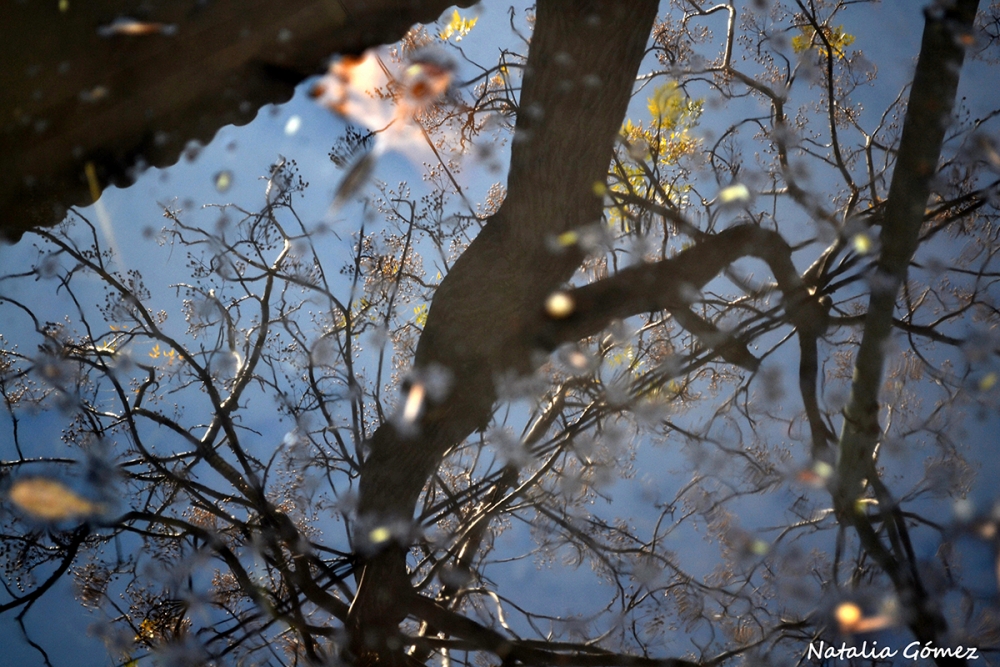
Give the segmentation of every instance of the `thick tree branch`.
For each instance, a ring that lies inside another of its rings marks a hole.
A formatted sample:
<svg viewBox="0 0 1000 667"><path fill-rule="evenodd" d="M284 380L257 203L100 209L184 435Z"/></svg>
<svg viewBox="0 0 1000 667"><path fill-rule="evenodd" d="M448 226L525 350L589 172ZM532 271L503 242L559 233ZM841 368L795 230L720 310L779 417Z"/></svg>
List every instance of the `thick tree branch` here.
<svg viewBox="0 0 1000 667"><path fill-rule="evenodd" d="M807 290L792 261L792 249L779 233L753 225L737 225L710 237L666 260L627 268L610 277L567 292L575 306L572 315L538 326L545 337L542 342L549 347L595 335L615 319L622 319L646 312L665 310L682 313L689 308L692 293L700 290L735 261L744 257L757 257L768 264L783 295L789 319L795 326L812 328L817 302ZM681 315L682 325L692 324L686 315Z"/></svg>
<svg viewBox="0 0 1000 667"><path fill-rule="evenodd" d="M539 3L519 107L506 198L503 205L452 268L437 290L415 356L415 368L444 370L451 383L447 397L431 396L410 437L388 423L377 430L361 471L359 509L362 527L411 521L419 494L449 448L489 422L496 394L495 379L507 373L529 373L537 363L537 337L523 327L547 296L574 273L584 255L577 248L554 254L545 240L562 232L601 220L603 202L593 186L605 183L614 141L624 116L657 9L655 0L624 3L607 0L569 3L553 0ZM368 559L350 612L351 650L361 663L377 660L406 661L386 643L407 613L405 602L413 594L405 568L405 534L387 544L371 545L380 550ZM366 544L363 531L358 543Z"/></svg>
<svg viewBox="0 0 1000 667"><path fill-rule="evenodd" d="M896 297L918 244L931 182L934 176L952 111L964 54L961 37L971 32L979 0L958 0L952 9L945 11L940 7L928 11L922 43L896 164L885 209L881 235L882 251L871 283L872 287L863 337L856 362L854 380L840 439L837 466L838 486L835 501L840 512L853 513L854 504L864 491L867 479L873 472L872 457L881 432L878 420L878 397L885 359L885 346L892 328Z"/></svg>
<svg viewBox="0 0 1000 667"><path fill-rule="evenodd" d="M907 600L912 614L907 624L921 642L940 642L948 626L937 604L930 600L918 577L901 566L881 544L857 502L875 473L873 457L881 433L878 396L882 381L888 339L892 329L896 298L919 242L932 180L936 171L946 131L950 121L964 56L963 37L971 34L979 0L957 0L949 9L939 4L927 10L922 43L881 232L882 251L871 284L871 293L865 327L854 371L854 379L839 443L834 504L840 517L855 526L867 550L892 578L901 599ZM937 665L966 664L963 658L936 658Z"/></svg>
<svg viewBox="0 0 1000 667"><path fill-rule="evenodd" d="M576 665L582 667L698 667L713 663L698 663L677 658L653 659L598 650L555 651L537 646L532 642L509 638L466 617L450 610L423 596L416 596L411 605L414 615L481 650L487 650L506 660L513 660L526 665Z"/></svg>

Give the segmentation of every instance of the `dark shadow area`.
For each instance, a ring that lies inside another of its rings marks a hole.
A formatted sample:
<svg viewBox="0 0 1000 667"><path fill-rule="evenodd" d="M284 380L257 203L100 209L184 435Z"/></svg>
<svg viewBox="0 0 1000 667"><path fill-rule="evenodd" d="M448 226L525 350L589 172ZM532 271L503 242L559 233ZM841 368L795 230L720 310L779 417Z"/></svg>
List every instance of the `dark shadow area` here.
<svg viewBox="0 0 1000 667"><path fill-rule="evenodd" d="M89 205L107 185L128 186L143 167L165 167L179 160L186 148L208 143L223 125L249 123L263 105L287 102L302 79L322 72L332 54L359 54L367 48L396 41L415 23L434 21L449 6L471 4L423 0L249 2L186 0L182 1L44 2L3 1L6 30L0 53L4 64L0 72L0 135L4 147L0 155L0 234L15 241L30 227L54 225L64 218L70 206Z"/></svg>

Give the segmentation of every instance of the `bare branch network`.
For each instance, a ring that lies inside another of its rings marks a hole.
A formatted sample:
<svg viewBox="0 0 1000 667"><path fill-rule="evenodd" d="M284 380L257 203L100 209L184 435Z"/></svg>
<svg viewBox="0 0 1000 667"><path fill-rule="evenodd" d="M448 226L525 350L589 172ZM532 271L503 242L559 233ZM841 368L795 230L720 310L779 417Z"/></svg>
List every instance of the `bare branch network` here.
<svg viewBox="0 0 1000 667"><path fill-rule="evenodd" d="M976 467L989 461L991 442L966 441L976 417L995 424L1000 375L997 302L1000 157L995 111L972 119L956 99L967 51L985 68L996 44L995 7L961 0L928 7L913 81L881 81L851 31L873 8L845 0L717 4L549 0L510 20L511 42L490 65L473 64L457 41L480 35L470 13L447 13L439 30L417 26L391 50L338 60L311 95L347 121L386 113L379 128L348 127L329 155L345 176L333 204L354 222L332 229L303 213L312 191L293 159L279 158L263 180L264 205L165 206L166 225L142 250L168 261L172 283L153 285L154 260L121 260L90 213L74 210L63 224L26 233L32 260L0 275L0 391L6 412L0 464L1 613L10 614L43 663L52 664L38 628L38 604L69 579L115 664L711 666L729 664L891 664L892 647L915 643L937 665L955 665L998 652L998 505L977 505ZM378 161L416 145L433 153L422 184L391 186L372 177ZM489 169L510 146L508 176L476 203L463 170ZM884 109L864 109L873 84L899 90ZM471 80L458 81L460 56L479 69ZM878 636L881 653L852 648ZM989 567L969 562L977 548Z"/></svg>

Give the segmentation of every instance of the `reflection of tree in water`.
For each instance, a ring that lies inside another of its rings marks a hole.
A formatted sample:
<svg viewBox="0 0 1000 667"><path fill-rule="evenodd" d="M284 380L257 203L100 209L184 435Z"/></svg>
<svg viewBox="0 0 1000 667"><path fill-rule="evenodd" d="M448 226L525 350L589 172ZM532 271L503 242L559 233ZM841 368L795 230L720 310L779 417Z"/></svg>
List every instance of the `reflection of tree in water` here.
<svg viewBox="0 0 1000 667"><path fill-rule="evenodd" d="M419 664L429 660L618 665L780 661L805 655L809 644L892 627L937 646L995 644L996 602L952 568L961 539L995 541L996 518L929 502L965 498L971 473L952 432L964 412L993 402L996 149L979 122L960 124L935 178L975 1L930 13L906 115L897 102L875 128L862 125L850 96L870 74L835 21L841 6L746 14L741 33L733 10L723 54L712 63L698 56L701 15L653 24L656 2L539 5L527 62L509 60L486 73L469 107L456 100L420 111L424 130L461 122L467 134L483 130L480 114L517 109L506 194L494 193L485 215L444 225L452 184L444 164L431 170L437 192L417 201L383 187L345 265L332 266L295 210L295 198L306 186L290 160L276 164L267 183L268 205L258 211L223 208L225 224L201 229L172 209L163 239L190 274L175 288L187 327L183 332L153 298L139 271L118 272L89 220L46 232L33 270L3 278L6 286L40 280L76 305L64 321L48 322L31 301L4 295L4 317L28 321L37 335L31 343L5 339L0 364L13 446L4 467L12 510L4 515L6 611L22 615L63 576L73 576L82 602L108 614L107 642L124 662L153 652L184 664L227 662ZM591 567L606 596L575 615L552 615L550 602L503 585L504 565L518 559ZM660 441L686 450L694 469L669 500L649 491L630 506L604 504L612 484L642 485L635 475ZM711 143L695 130L705 108L685 91L700 81L728 100L751 95L767 112L735 123ZM38 460L18 425L32 410L56 410L70 419L63 436L73 455ZM676 80L651 92L648 122L629 120L616 141L651 29L660 65ZM290 426L282 443L256 431L265 396ZM683 544L700 530L718 551L711 562L695 563ZM791 109L792 85L820 93L817 111ZM522 555L502 540L527 522L536 546ZM780 503L785 513L750 529L742 515ZM926 457L924 479L900 479L910 457ZM333 151L347 167L355 144L371 140L358 132ZM450 269L438 280L423 269L435 252ZM838 182L812 191L805 166ZM780 368L798 359L792 398ZM935 561L921 560L917 541L937 547ZM105 292L99 304L84 299L95 279ZM525 73L516 102L510 77L519 65ZM382 394L400 383L398 406ZM757 56L736 66L737 47ZM496 409L523 398L531 409Z"/></svg>

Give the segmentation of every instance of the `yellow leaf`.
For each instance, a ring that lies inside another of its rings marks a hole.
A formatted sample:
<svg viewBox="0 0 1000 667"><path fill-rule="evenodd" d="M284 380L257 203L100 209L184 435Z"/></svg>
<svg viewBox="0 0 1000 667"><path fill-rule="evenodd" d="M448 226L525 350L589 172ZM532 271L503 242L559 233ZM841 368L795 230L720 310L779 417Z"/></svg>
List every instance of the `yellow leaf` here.
<svg viewBox="0 0 1000 667"><path fill-rule="evenodd" d="M660 126L673 127L684 111L684 97L676 82L668 82L656 88L648 101L648 107L655 123Z"/></svg>
<svg viewBox="0 0 1000 667"><path fill-rule="evenodd" d="M797 53L801 53L811 48L811 37L805 34L793 36L792 41L793 52ZM804 28L802 32L806 32Z"/></svg>
<svg viewBox="0 0 1000 667"><path fill-rule="evenodd" d="M413 308L413 311L415 315L415 320L417 325L423 327L426 323L427 318L428 314L428 306L424 304Z"/></svg>
<svg viewBox="0 0 1000 667"><path fill-rule="evenodd" d="M139 635L135 636L135 641L148 640L152 640L156 638L155 625L151 619L147 618L140 623L139 630Z"/></svg>
<svg viewBox="0 0 1000 667"><path fill-rule="evenodd" d="M152 358L157 358L161 355L160 349L160 345L157 343L152 349L148 355Z"/></svg>
<svg viewBox="0 0 1000 667"><path fill-rule="evenodd" d="M843 31L843 25L834 27L821 26L822 35L826 40L818 36L816 30L810 25L800 27L801 34L792 38L792 45L794 53L802 53L813 48L826 58L829 54L826 46L827 42L838 58L845 58L845 49L855 42L855 36Z"/></svg>
<svg viewBox="0 0 1000 667"><path fill-rule="evenodd" d="M613 368L625 365L631 365L634 359L634 348L629 344L608 359L607 364L609 367Z"/></svg>
<svg viewBox="0 0 1000 667"><path fill-rule="evenodd" d="M994 387L997 383L998 379L997 373L993 372L989 372L981 378L979 384L981 391L988 391Z"/></svg>
<svg viewBox="0 0 1000 667"><path fill-rule="evenodd" d="M468 19L462 18L457 9L453 11L451 19L444 29L439 33L439 37L443 40L449 40L453 35L458 43L464 36L468 34L475 25L478 19L475 17Z"/></svg>
<svg viewBox="0 0 1000 667"><path fill-rule="evenodd" d="M9 493L10 500L21 509L36 518L49 521L57 521L90 515L99 511L99 505L80 496L60 482L40 477L22 479L15 482Z"/></svg>
<svg viewBox="0 0 1000 667"><path fill-rule="evenodd" d="M114 340L110 342L103 342L94 346L95 352L101 355L106 355L113 356L115 353L117 347Z"/></svg>
<svg viewBox="0 0 1000 667"><path fill-rule="evenodd" d="M557 236L556 242L561 247L569 247L579 243L579 235L575 230L571 230L562 233Z"/></svg>

